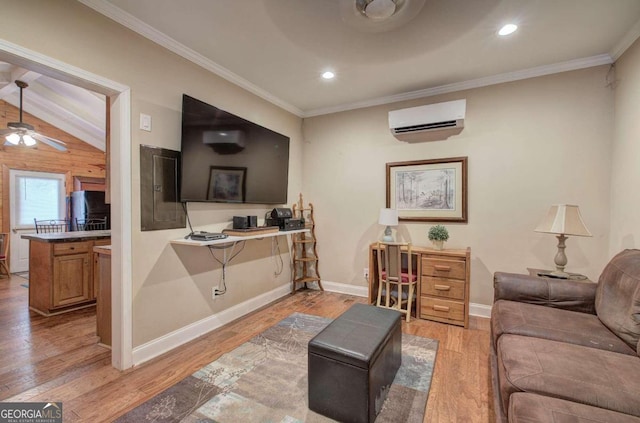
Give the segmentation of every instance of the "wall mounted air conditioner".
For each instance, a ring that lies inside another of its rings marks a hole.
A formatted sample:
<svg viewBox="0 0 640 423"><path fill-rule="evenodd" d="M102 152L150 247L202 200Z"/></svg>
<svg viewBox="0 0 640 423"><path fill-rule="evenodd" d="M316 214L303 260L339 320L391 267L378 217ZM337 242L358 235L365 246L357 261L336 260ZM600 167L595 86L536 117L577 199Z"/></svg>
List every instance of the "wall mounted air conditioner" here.
<svg viewBox="0 0 640 423"><path fill-rule="evenodd" d="M391 133L399 140L409 142L430 141L443 140L460 133L464 127L464 122L466 107L466 99L458 100L415 107L391 111L389 113L389 124Z"/></svg>

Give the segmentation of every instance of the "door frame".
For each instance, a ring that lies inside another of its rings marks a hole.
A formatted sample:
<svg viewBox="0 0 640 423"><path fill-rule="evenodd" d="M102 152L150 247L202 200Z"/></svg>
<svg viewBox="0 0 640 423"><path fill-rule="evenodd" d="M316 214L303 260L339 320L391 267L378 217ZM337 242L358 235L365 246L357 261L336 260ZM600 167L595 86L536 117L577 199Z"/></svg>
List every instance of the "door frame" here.
<svg viewBox="0 0 640 423"><path fill-rule="evenodd" d="M60 175L64 183L64 188L63 199L66 199L68 191L67 186L71 174L68 170L67 172L50 170L44 170L36 166L32 167L28 167L19 165L13 166L9 166L2 164L2 171L3 175L2 182L2 186L3 192L7 192L7 197L9 201L3 202L3 223L8 214L7 220L9 225L3 224L3 231L6 228L11 240L10 247L11 251L9 253L10 269L14 269L15 261L12 261L14 246L18 248L12 234L16 225L13 224L13 219L15 218L14 209L15 204L13 202L15 192L15 179L11 177L13 172L29 173L42 173ZM66 213L66 204L64 210Z"/></svg>
<svg viewBox="0 0 640 423"><path fill-rule="evenodd" d="M110 100L110 114L111 118L110 131L110 163L112 218L111 240L112 248L112 365L119 370L127 369L133 366L132 354L132 232L131 197L132 193L131 150L131 93L130 87L2 39L0 39L0 60L28 69L36 71L44 75L57 79L106 95ZM9 224L3 219L3 226Z"/></svg>

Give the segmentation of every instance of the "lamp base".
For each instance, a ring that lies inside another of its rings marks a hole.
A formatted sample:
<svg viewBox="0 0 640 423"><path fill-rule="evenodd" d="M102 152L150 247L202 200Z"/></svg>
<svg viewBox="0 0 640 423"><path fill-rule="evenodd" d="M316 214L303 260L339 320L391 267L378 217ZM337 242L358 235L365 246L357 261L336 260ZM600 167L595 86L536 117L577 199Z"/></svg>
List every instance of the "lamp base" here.
<svg viewBox="0 0 640 423"><path fill-rule="evenodd" d="M386 226L386 228L384 232L384 235L382 239L383 242L394 242L394 239L392 235L392 231L390 226Z"/></svg>

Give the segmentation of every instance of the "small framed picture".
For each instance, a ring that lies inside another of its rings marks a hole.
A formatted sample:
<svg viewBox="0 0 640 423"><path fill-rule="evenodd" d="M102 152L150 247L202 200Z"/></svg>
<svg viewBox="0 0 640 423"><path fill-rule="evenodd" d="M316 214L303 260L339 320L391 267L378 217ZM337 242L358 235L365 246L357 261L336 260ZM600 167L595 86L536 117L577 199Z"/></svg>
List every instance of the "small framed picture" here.
<svg viewBox="0 0 640 423"><path fill-rule="evenodd" d="M399 220L410 221L443 222L467 222L467 157L386 163L386 206L397 210Z"/></svg>
<svg viewBox="0 0 640 423"><path fill-rule="evenodd" d="M211 166L208 186L207 199L214 201L218 200L227 202L231 201L240 203L245 201L246 195L246 177L247 167L229 167Z"/></svg>

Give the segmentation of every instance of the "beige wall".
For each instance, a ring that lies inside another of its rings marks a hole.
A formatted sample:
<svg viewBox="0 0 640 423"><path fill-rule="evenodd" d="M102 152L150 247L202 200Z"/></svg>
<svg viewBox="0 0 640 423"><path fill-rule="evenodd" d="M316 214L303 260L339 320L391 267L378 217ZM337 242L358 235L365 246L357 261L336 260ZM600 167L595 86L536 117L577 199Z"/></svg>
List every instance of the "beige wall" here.
<svg viewBox="0 0 640 423"><path fill-rule="evenodd" d="M179 150L181 101L183 92L291 137L289 203L293 203L304 185L305 200L315 203L322 279L365 287L363 275L369 243L380 238L383 228L377 224L378 210L385 205L385 162L464 156L469 156L469 224L448 224L452 236L446 247L472 247L472 303L491 304L493 271L525 272L526 267L551 267L557 241L553 236L532 232L552 203L578 203L594 238L569 238L567 250L569 269L596 278L612 250L630 241L638 230L637 217L628 218L629 211L638 208L637 196L628 195L637 184L636 167L638 123L632 116L638 109L638 44L621 59L618 71L621 81L615 106L622 111L616 120L614 171L610 171L614 120L614 92L603 84L609 67L599 67L423 99L312 118L305 121L184 60L72 0L38 1L4 0L2 12L6 18L0 28L0 38L132 87L132 128L133 314L133 346L137 346L289 282L291 276L286 253L282 275L273 274L280 265L271 258L271 240L249 242L227 271L229 294L214 301L210 299L211 286L220 283L221 272L207 250L172 246L168 241L184 236L185 230L140 232L139 144L146 144ZM387 115L388 110L466 97L467 101L466 127L462 134L446 141L410 144L397 141L388 132ZM192 223L198 229L219 230L227 226L233 214L262 214L271 207L189 204ZM402 223L398 229L401 238L426 246L429 223ZM153 133L137 130L139 112L153 116ZM611 174L614 186L626 188L620 195L611 194ZM613 201L613 213L610 217L609 198ZM613 236L609 240L610 222Z"/></svg>
<svg viewBox="0 0 640 423"><path fill-rule="evenodd" d="M451 248L471 246L472 251L471 302L490 305L493 297L492 273L499 270L524 273L527 267L549 268L553 263L557 242L554 236L533 231L552 203L578 204L594 238L571 237L567 242L568 270L584 273L595 279L608 258L610 155L612 137L614 92L603 84L608 67L604 66L499 85L441 96L304 119L304 187L307 198L314 203L318 217L317 234L323 280L364 286L363 269L367 264L367 245L381 237L383 230L377 223L379 209L385 206L385 163L412 160L468 156L468 224L447 224L451 237L446 246ZM390 110L460 98L467 98L465 129L461 134L444 141L408 144L398 141L389 133L387 115ZM430 223L401 223L398 229L401 238L417 245L429 245L427 234Z"/></svg>
<svg viewBox="0 0 640 423"><path fill-rule="evenodd" d="M615 133L613 147L611 203L611 223L610 254L612 255L626 248L640 248L640 176L640 40L637 40L623 55L616 64L615 127Z"/></svg>
<svg viewBox="0 0 640 423"><path fill-rule="evenodd" d="M143 38L73 0L37 1L5 0L2 6L3 23L0 27L0 38L131 87L132 99L132 198L133 341L135 347L289 282L290 276L288 249L282 238L284 269L280 276L273 275L279 265L271 258L271 240L248 242L244 250L229 268L227 276L228 294L213 301L211 297L211 287L220 283L220 266L214 262L207 249L191 247L173 247L169 241L186 235L186 229L140 232L139 145L144 144L179 150L182 93L188 94L273 130L291 137L289 202L294 203L301 188L301 119L251 94ZM273 206L237 206L206 204L190 204L191 219L195 229L220 230L228 226L234 214L256 214L261 216ZM149 133L137 129L140 112L152 115L153 131ZM25 31L24 22L30 23Z"/></svg>

